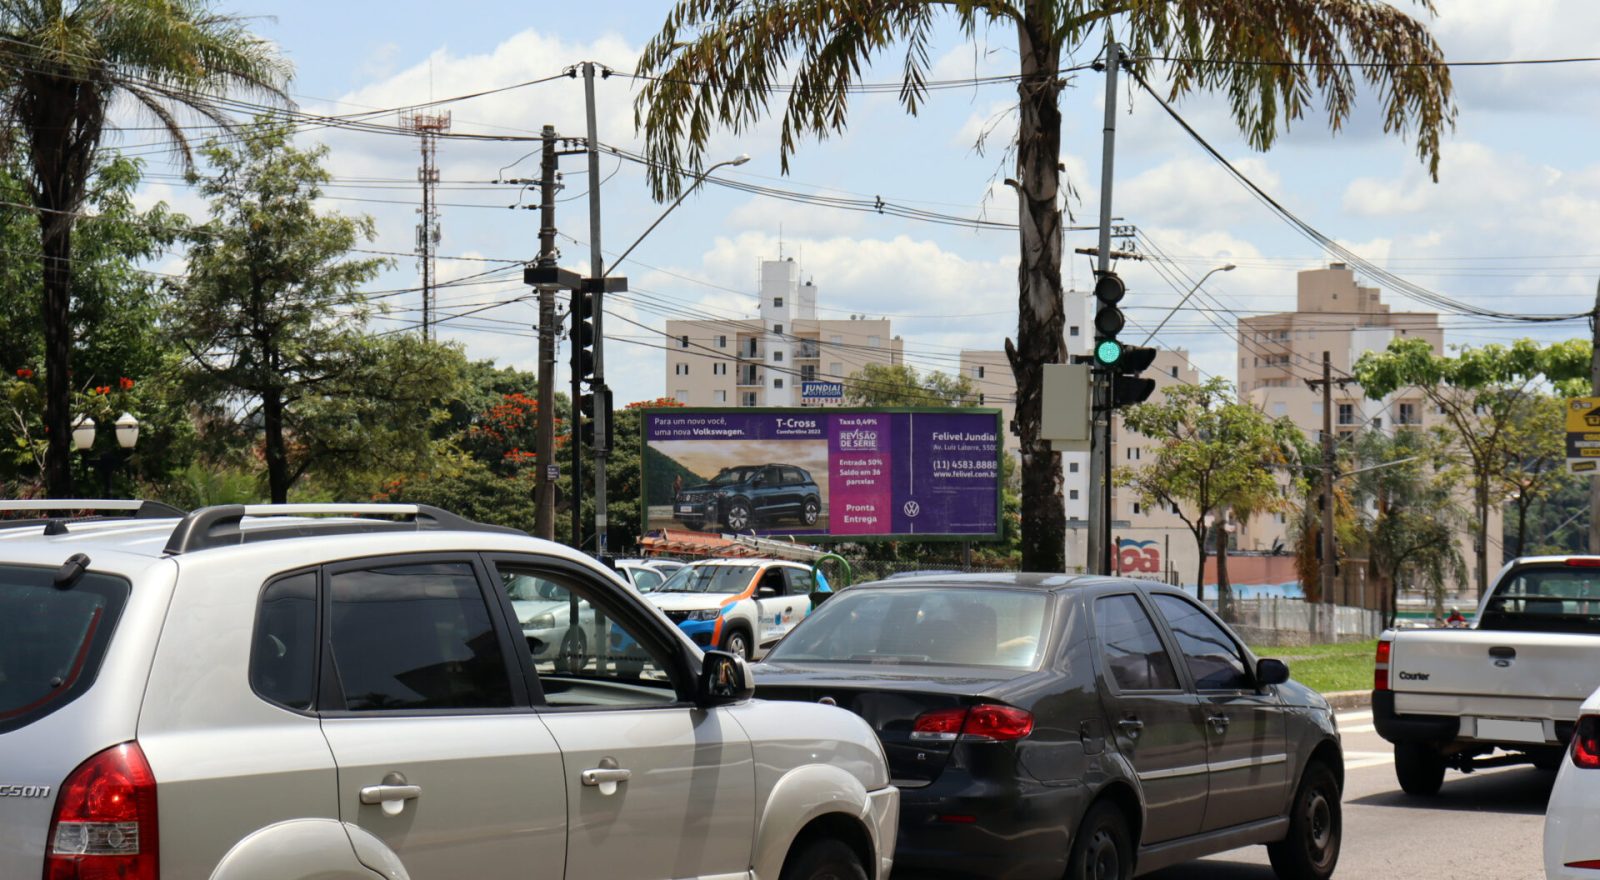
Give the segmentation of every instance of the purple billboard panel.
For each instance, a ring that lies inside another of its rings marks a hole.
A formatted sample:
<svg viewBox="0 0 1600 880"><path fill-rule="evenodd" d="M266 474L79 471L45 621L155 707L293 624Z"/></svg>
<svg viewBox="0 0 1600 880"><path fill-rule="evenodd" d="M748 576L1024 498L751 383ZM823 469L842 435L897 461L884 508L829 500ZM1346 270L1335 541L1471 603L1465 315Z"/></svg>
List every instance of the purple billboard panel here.
<svg viewBox="0 0 1600 880"><path fill-rule="evenodd" d="M667 408L645 411L642 472L644 527L846 539L875 537L994 538L999 536L1001 438L998 413L994 410L732 409Z"/></svg>

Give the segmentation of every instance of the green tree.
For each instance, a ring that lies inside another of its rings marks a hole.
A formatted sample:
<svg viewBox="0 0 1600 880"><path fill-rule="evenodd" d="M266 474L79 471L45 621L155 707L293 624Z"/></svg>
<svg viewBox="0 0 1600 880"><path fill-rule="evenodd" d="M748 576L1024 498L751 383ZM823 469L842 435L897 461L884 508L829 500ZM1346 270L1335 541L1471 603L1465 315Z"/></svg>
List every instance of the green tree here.
<svg viewBox="0 0 1600 880"><path fill-rule="evenodd" d="M1505 523L1503 547L1517 556L1528 555L1528 525L1531 512L1559 492L1563 485L1574 481L1565 468L1565 407L1564 400L1540 393L1530 398L1514 411L1507 429L1504 464L1500 471L1501 488L1516 513Z"/></svg>
<svg viewBox="0 0 1600 880"><path fill-rule="evenodd" d="M1509 461L1516 457L1520 434L1515 427L1530 401L1546 383L1562 386L1588 380L1590 344L1575 340L1542 347L1527 338L1510 344L1459 349L1454 356L1437 354L1426 341L1412 336L1393 339L1385 351L1365 353L1355 365L1354 375L1367 397L1380 400L1404 388L1414 387L1432 403L1452 432L1454 444L1466 463L1473 491L1473 529L1476 536L1475 582L1480 598L1488 585L1488 520L1498 482L1503 478Z"/></svg>
<svg viewBox="0 0 1600 880"><path fill-rule="evenodd" d="M351 248L372 236L370 220L316 212L315 203L328 176L320 162L327 149L301 150L290 145L287 126L263 122L242 133L236 146L213 141L203 152L216 174L199 185L211 204L212 221L191 233L189 276L176 289L171 330L189 355L188 388L210 407L205 420L213 438L224 443L261 443L269 498L281 504L299 478L313 471L335 492L350 492L381 467L403 472L425 460L431 449L430 426L441 417L440 400L453 396L465 364L458 351L425 342L411 334L368 336L362 332L370 309L359 287L378 273L382 260L348 258Z"/></svg>
<svg viewBox="0 0 1600 880"><path fill-rule="evenodd" d="M221 94L239 91L278 97L289 70L271 43L248 32L241 19L216 12L206 0L3 0L0 4L0 37L6 48L0 59L0 105L6 126L17 132L30 174L26 182L39 233L36 244L43 257L41 314L44 345L44 422L47 429L46 488L57 497L71 493L70 454L73 280L77 263L73 235L89 189L112 105L121 100L141 109L187 158L187 139L177 116L186 109L223 125L229 124Z"/></svg>
<svg viewBox="0 0 1600 880"><path fill-rule="evenodd" d="M1465 581L1465 566L1456 539L1465 519L1455 498L1448 435L1403 428L1391 437L1377 431L1364 432L1357 441L1352 476L1355 496L1363 502L1359 514L1371 564L1381 583L1386 585L1383 607L1389 626L1393 626L1400 588L1407 582L1421 587L1432 597L1436 612L1441 612L1446 585Z"/></svg>
<svg viewBox="0 0 1600 880"><path fill-rule="evenodd" d="M975 401L975 393L971 383L966 377L933 371L923 375L909 365L868 364L846 379L846 399L851 405L877 407L934 407L966 405Z"/></svg>
<svg viewBox="0 0 1600 880"><path fill-rule="evenodd" d="M644 47L637 69L646 78L635 105L635 123L644 131L650 181L657 199L673 198L704 163L704 151L720 125L740 133L767 118L774 95L782 95L780 158L784 171L801 138L833 135L847 128L849 98L872 61L904 47L901 105L914 115L926 99L931 42L942 11L970 38L994 25L1016 33L1018 133L1015 150L1020 242L1017 337L1005 345L1016 380L1023 488L1023 567L1033 570L1062 571L1065 523L1060 457L1039 439L1043 366L1066 361L1061 273L1063 229L1060 96L1070 81L1062 72L1062 55L1115 25L1128 45L1131 69L1143 78L1163 66L1172 98L1203 90L1227 95L1233 119L1254 147L1266 150L1289 124L1320 105L1335 132L1349 119L1360 78L1377 94L1386 132L1414 131L1418 150L1436 173L1441 135L1454 119L1449 76L1441 50L1420 21L1381 0L922 0L677 0L658 34ZM1431 15L1432 0L1417 0L1416 6ZM774 88L792 75L792 88Z"/></svg>
<svg viewBox="0 0 1600 880"><path fill-rule="evenodd" d="M1254 407L1237 399L1227 381L1214 378L1201 385L1177 385L1166 388L1159 400L1131 407L1124 415L1127 428L1159 442L1153 460L1138 468L1120 469L1115 472L1116 484L1130 488L1143 504L1173 509L1194 538L1198 552L1197 591L1203 600L1208 529L1225 521L1230 506L1242 522L1251 514L1276 510L1282 503L1275 472L1288 461L1286 450L1299 430L1285 420L1272 421ZM1219 557L1218 601L1224 611L1231 600L1231 587L1226 576L1226 538L1215 541Z"/></svg>

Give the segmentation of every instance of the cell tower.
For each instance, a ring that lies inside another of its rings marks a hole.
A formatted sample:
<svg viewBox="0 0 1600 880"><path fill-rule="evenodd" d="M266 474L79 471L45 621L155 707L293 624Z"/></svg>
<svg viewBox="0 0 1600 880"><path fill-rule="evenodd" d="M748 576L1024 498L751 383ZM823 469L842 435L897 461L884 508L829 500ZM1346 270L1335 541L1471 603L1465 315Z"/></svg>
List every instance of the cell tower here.
<svg viewBox="0 0 1600 880"><path fill-rule="evenodd" d="M414 131L419 139L422 162L418 170L418 179L422 186L422 205L418 210L420 221L417 226L415 251L419 258L422 313L421 328L424 339L434 339L435 304L435 253L441 237L436 191L440 176L436 162L437 142L440 135L449 132L451 125L451 113L414 112L400 115L400 126Z"/></svg>

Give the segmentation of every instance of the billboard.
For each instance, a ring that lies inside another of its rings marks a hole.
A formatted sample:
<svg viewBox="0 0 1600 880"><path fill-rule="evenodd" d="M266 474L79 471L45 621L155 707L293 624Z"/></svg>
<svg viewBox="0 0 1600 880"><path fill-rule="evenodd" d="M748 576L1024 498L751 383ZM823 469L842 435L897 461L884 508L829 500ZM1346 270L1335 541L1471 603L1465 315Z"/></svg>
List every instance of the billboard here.
<svg viewBox="0 0 1600 880"><path fill-rule="evenodd" d="M881 538L985 540L1000 537L1000 459L1003 443L998 409L718 408L660 408L643 412L643 526L647 529L668 528L843 540Z"/></svg>
<svg viewBox="0 0 1600 880"><path fill-rule="evenodd" d="M1581 397L1568 400L1565 433L1566 459L1569 472L1591 474L1600 473L1597 468L1600 464L1600 397Z"/></svg>

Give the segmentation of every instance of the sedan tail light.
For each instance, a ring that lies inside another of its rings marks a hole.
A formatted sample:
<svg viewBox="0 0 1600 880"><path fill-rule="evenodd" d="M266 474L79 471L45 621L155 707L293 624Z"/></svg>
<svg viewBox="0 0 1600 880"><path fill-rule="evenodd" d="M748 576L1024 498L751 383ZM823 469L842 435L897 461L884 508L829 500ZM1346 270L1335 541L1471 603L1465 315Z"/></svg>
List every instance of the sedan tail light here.
<svg viewBox="0 0 1600 880"><path fill-rule="evenodd" d="M1582 769L1600 769L1600 715L1584 715L1579 720L1572 740L1571 755L1573 763Z"/></svg>
<svg viewBox="0 0 1600 880"><path fill-rule="evenodd" d="M1392 648L1392 640L1380 640L1377 644L1375 659L1373 691L1390 691L1389 671Z"/></svg>
<svg viewBox="0 0 1600 880"><path fill-rule="evenodd" d="M156 783L144 755L136 743L125 743L97 753L74 770L61 787L49 830L44 880L98 880L105 877L121 880L159 880Z"/></svg>
<svg viewBox="0 0 1600 880"><path fill-rule="evenodd" d="M989 742L1019 740L1031 734L1034 723L1032 714L1022 709L996 704L980 704L975 706L931 711L921 715L915 720L911 736L913 740L936 742L972 741Z"/></svg>

